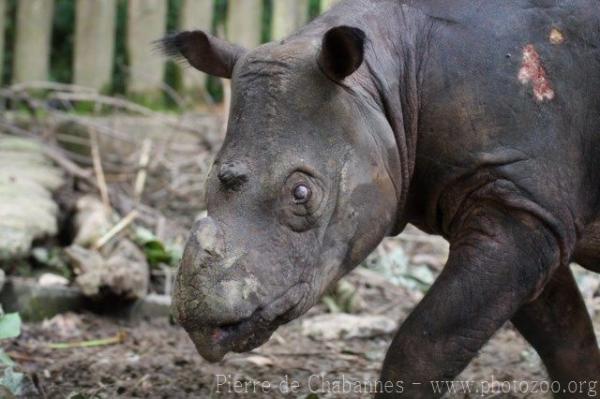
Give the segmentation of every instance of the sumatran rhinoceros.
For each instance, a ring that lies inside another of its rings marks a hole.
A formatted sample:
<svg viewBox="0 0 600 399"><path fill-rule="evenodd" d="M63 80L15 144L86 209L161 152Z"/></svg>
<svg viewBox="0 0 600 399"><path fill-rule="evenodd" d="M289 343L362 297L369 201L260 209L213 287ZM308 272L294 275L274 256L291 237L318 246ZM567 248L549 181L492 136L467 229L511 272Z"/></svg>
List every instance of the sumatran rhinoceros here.
<svg viewBox="0 0 600 399"><path fill-rule="evenodd" d="M399 234L408 222L450 241L450 255L442 274L397 331L385 360L380 381L403 382L404 397L436 397L429 381L453 379L487 341L509 319L537 350L556 384L596 384L600 376L600 354L590 318L568 265L571 261L600 272L600 2L596 0L517 0L513 1L461 0L346 0L286 39L247 50L200 31L180 32L160 41L168 55L184 57L196 70L232 80L233 93L227 135L207 180L208 216L194 225L181 262L174 299L174 313L204 358L218 362L228 351L247 351L264 343L279 326L306 313L330 285L362 261L385 236ZM559 392L560 396L583 397L585 392ZM395 389L380 394L399 395Z"/></svg>

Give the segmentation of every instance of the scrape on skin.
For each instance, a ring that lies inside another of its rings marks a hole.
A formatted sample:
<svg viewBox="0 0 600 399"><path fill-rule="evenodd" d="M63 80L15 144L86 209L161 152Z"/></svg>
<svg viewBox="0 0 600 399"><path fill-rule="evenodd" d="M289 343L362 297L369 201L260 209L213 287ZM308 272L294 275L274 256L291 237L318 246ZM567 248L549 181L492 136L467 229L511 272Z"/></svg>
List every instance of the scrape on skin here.
<svg viewBox="0 0 600 399"><path fill-rule="evenodd" d="M546 72L542 65L540 57L534 46L531 44L527 44L523 49L522 64L518 74L518 78L521 83L525 85L531 83L533 89L533 93L536 99L541 102L546 100L550 101L554 98L555 94Z"/></svg>
<svg viewBox="0 0 600 399"><path fill-rule="evenodd" d="M554 45L558 45L563 44L565 40L564 36L561 31L556 28L553 28L550 33L549 38L550 43Z"/></svg>

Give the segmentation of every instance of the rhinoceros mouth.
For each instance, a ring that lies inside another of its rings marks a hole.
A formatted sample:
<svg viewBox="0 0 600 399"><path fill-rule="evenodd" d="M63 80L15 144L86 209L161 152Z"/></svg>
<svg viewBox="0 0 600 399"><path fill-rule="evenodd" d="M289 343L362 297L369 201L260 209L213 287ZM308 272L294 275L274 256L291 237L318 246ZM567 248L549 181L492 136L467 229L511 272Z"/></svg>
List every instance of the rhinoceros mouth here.
<svg viewBox="0 0 600 399"><path fill-rule="evenodd" d="M283 294L265 306L257 308L252 315L236 322L215 326L205 326L187 331L194 343L199 354L209 362L217 362L223 359L227 353L232 351L239 353L249 351L265 343L279 326L299 316L303 311L305 299L308 293L308 283L298 283L290 288Z"/></svg>

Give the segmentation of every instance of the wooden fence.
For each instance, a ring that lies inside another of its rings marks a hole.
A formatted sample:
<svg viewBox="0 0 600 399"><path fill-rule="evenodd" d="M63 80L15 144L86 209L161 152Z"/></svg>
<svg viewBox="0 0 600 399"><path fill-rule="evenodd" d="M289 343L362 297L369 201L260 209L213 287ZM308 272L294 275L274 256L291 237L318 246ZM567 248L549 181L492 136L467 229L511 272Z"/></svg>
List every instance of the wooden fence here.
<svg viewBox="0 0 600 399"><path fill-rule="evenodd" d="M168 0L75 0L75 20L72 68L73 84L103 90L112 85L115 50L117 19L116 15L117 1L127 1L126 37L127 65L126 91L131 94L151 95L164 89L165 61L150 45L151 40L162 37L166 33ZM8 44L13 48L11 82L16 83L48 80L51 45L53 14L55 10L55 0L16 0L14 43L4 43L4 35L0 34L0 72L1 76L3 50ZM263 25L263 0L227 0L227 12L223 30L230 41L252 48L260 44ZM309 0L271 0L271 39L275 40L285 36L307 22L309 13ZM198 29L212 30L215 5L214 0L180 0L177 30ZM204 90L206 79L202 74L184 67L181 71L182 77L182 91ZM0 32L5 32L7 0L0 0ZM338 0L320 0L319 7L322 12Z"/></svg>

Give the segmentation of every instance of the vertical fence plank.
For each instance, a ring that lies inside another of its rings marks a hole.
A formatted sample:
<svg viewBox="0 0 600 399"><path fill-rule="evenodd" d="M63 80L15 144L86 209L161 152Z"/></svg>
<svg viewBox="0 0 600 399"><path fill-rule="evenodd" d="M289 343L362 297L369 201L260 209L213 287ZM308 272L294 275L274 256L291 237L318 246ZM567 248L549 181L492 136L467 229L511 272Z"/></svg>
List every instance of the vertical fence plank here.
<svg viewBox="0 0 600 399"><path fill-rule="evenodd" d="M13 83L44 80L48 80L50 47L54 4L54 0L18 0L16 36L14 51L13 78Z"/></svg>
<svg viewBox="0 0 600 399"><path fill-rule="evenodd" d="M334 4L338 3L341 0L319 0L321 1L320 5L321 13L325 12L326 11L331 8Z"/></svg>
<svg viewBox="0 0 600 399"><path fill-rule="evenodd" d="M4 58L3 59L5 49L4 48L5 23L6 17L6 6L7 0L0 0L0 86L2 82Z"/></svg>
<svg viewBox="0 0 600 399"><path fill-rule="evenodd" d="M295 31L306 23L308 19L308 0L275 0L273 3L273 18L271 35L272 40L278 40L287 36Z"/></svg>
<svg viewBox="0 0 600 399"><path fill-rule="evenodd" d="M250 49L258 46L261 42L262 18L262 0L228 0L227 23L227 36L230 41Z"/></svg>
<svg viewBox="0 0 600 399"><path fill-rule="evenodd" d="M116 4L115 0L92 1L88 0L76 0L76 20L74 62L74 84L95 88L99 90L107 89L111 82L115 41L116 15Z"/></svg>
<svg viewBox="0 0 600 399"><path fill-rule="evenodd" d="M179 29L184 30L190 30L201 29L210 32L212 27L213 13L213 0L183 0L182 2L179 19ZM205 90L206 79L206 75L192 68L182 68L182 80L183 90L188 93L192 93L198 91L201 93Z"/></svg>
<svg viewBox="0 0 600 399"><path fill-rule="evenodd" d="M128 0L127 43L127 47L129 58L129 70L127 86L128 93L136 95L143 95L151 99L160 99L165 67L164 59L153 47L151 42L164 36L166 28L167 0Z"/></svg>

